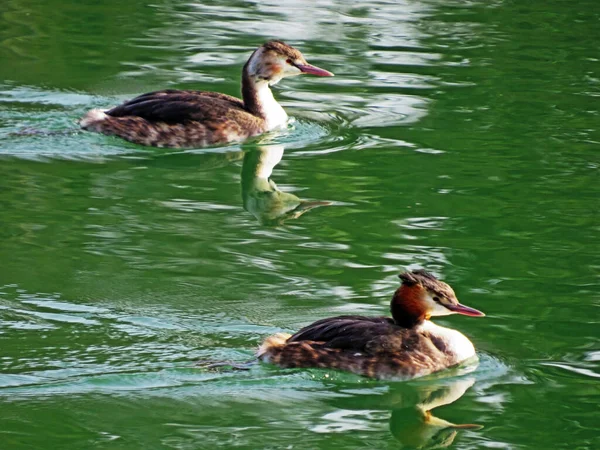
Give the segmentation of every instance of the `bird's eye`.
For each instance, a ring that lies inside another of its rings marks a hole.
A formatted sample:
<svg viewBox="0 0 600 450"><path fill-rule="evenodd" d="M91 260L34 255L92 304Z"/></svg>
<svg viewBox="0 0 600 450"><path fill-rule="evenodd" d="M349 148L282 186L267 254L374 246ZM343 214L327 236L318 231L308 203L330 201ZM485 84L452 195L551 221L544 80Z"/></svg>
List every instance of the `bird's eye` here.
<svg viewBox="0 0 600 450"><path fill-rule="evenodd" d="M293 64L292 60L288 58L286 61L288 64L292 65Z"/></svg>
<svg viewBox="0 0 600 450"><path fill-rule="evenodd" d="M436 296L434 296L433 299L435 302L440 303L441 299L440 301L440 297Z"/></svg>

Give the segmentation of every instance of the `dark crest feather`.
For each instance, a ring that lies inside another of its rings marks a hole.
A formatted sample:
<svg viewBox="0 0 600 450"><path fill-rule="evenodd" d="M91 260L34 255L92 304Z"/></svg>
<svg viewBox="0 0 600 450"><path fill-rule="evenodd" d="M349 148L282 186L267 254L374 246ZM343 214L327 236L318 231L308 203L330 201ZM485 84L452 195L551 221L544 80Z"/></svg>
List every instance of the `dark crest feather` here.
<svg viewBox="0 0 600 450"><path fill-rule="evenodd" d="M410 286L415 284L419 281L413 276L411 272L405 272L400 274L397 276L401 279L402 283Z"/></svg>
<svg viewBox="0 0 600 450"><path fill-rule="evenodd" d="M294 60L299 59L303 59L302 54L298 50L282 41L278 40L272 40L262 45L265 50L273 51L280 54L285 56Z"/></svg>
<svg viewBox="0 0 600 450"><path fill-rule="evenodd" d="M439 295L449 299L456 298L451 288L445 283L438 280L435 276L423 269L419 269L411 272L406 272L399 275L400 278L405 285L411 286L417 284Z"/></svg>
<svg viewBox="0 0 600 450"><path fill-rule="evenodd" d="M424 287L428 287L433 284L437 283L439 280L435 276L423 269L418 269L411 272L405 272L398 275L404 284L413 285L418 283L424 286Z"/></svg>

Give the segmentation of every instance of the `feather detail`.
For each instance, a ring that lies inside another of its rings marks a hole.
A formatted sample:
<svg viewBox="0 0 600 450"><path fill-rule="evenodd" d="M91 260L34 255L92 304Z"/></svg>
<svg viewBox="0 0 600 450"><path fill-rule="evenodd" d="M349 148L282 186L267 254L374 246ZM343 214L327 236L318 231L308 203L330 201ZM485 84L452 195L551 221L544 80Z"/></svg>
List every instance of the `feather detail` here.
<svg viewBox="0 0 600 450"><path fill-rule="evenodd" d="M83 129L117 136L135 143L160 147L198 147L244 140L250 137L285 126L289 117L273 96L269 86L288 76L294 76L307 73L319 76L333 76L330 72L308 64L299 51L280 41L269 41L254 51L244 66L242 74L242 100L228 95L212 92L168 89L144 94L104 112L90 111L80 122Z"/></svg>
<svg viewBox="0 0 600 450"><path fill-rule="evenodd" d="M467 357L475 356L471 345L471 353L466 353L459 349L455 349L449 339L455 340L459 337L468 342L459 332L435 326L426 320L422 326L407 328L396 325L391 319L384 317L339 316L318 321L304 328L292 336L285 334L277 334L266 339L257 352L257 357L264 362L288 368L321 368L338 369L373 378L384 379L408 379L427 375L460 363Z"/></svg>

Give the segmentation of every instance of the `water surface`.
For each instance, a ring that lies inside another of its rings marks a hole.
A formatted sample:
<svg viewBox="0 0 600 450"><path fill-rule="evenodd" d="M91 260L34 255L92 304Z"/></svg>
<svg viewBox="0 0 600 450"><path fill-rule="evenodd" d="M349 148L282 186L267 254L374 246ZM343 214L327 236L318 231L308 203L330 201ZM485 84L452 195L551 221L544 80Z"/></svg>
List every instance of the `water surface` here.
<svg viewBox="0 0 600 450"><path fill-rule="evenodd" d="M1 448L298 449L413 448L597 449L600 358L598 307L599 231L600 76L597 49L600 12L596 3L483 1L321 2L103 2L99 5L11 0L0 8L0 382ZM248 361L261 340L276 331L290 332L316 319L337 314L385 314L400 270L426 267L453 285L462 302L487 312L487 318L445 317L437 323L460 329L475 342L481 361L422 381L382 383L332 371L284 370L257 364L248 371L211 371L194 367L196 360ZM299 47L311 63L335 72L336 77L283 79L274 93L294 119L288 128L247 144L186 151L144 148L109 137L78 131L75 121L89 108L110 106L143 92L161 88L204 89L238 95L240 68L256 45L277 37ZM427 409L441 421L485 427L454 430L422 421Z"/></svg>

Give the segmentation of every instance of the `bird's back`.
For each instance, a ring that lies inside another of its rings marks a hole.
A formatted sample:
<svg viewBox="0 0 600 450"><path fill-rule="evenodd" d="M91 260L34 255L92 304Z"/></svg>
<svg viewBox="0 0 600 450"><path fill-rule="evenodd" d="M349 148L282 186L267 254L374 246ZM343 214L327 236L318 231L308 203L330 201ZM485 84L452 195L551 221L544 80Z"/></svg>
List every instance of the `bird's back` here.
<svg viewBox="0 0 600 450"><path fill-rule="evenodd" d="M228 95L219 93L193 90L162 90L148 93L139 96L107 111L108 116L116 117L135 116L144 118L151 121L160 121L168 123L178 123L188 120L212 120L223 117L233 111L237 113L246 112L242 100Z"/></svg>
<svg viewBox="0 0 600 450"><path fill-rule="evenodd" d="M185 90L163 90L144 94L124 103L105 112L96 110L90 111L81 121L82 128L120 137L136 143L161 147L189 147L210 145L244 139L266 131L264 120L250 113L245 109L242 100L228 95L212 92Z"/></svg>

